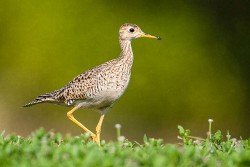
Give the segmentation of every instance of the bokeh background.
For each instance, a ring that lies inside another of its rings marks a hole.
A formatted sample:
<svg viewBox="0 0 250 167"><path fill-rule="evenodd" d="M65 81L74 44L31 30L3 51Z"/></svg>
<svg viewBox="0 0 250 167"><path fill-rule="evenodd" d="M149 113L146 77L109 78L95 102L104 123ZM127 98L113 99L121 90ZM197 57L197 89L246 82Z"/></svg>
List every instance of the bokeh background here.
<svg viewBox="0 0 250 167"><path fill-rule="evenodd" d="M60 88L66 84L77 75L86 70L118 56L120 51L118 40L118 29L125 22L135 23L141 27L144 32L163 37L161 41L150 39L137 39L132 42L135 59L132 71L131 82L126 92L107 114L104 121L102 139L115 140L116 133L114 125L119 122L122 126L122 134L130 140L141 141L145 133L150 137L163 138L167 142L176 143L178 134L177 125L181 125L192 130L193 135L205 137L208 126L207 120L210 118L214 120L213 131L220 129L225 133L229 129L233 137L249 138L250 134L250 7L249 1L206 1L200 2L135 0L117 1L68 0L40 1L0 0L0 131L5 130L8 134L13 132L25 136L40 127L65 134L78 135L83 131L67 118L66 113L70 108L49 104L43 104L28 108L20 108L24 104L32 100L38 95ZM87 110L78 110L74 115L88 127L93 130L99 119L99 113Z"/></svg>

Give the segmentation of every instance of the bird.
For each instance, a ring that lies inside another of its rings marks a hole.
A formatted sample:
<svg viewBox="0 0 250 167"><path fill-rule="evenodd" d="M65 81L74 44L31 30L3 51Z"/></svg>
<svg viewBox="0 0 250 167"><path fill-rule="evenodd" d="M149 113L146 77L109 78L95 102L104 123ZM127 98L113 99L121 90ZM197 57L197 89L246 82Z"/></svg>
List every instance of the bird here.
<svg viewBox="0 0 250 167"><path fill-rule="evenodd" d="M126 89L129 83L131 74L131 70L133 63L134 56L132 50L131 41L134 39L143 37L146 38L151 38L160 40L161 38L157 36L150 35L143 32L137 24L125 23L120 27L118 35L119 35L119 42L121 49L120 55L116 58L106 62L100 65L90 69L77 76L62 88L54 91L37 96L34 100L26 104L22 107L27 107L32 106L36 104L43 103L51 103L65 106L69 107L73 107L67 114L68 118L76 124L91 136L92 141L100 145L100 139L101 129L104 117L107 112L115 102L119 99ZM101 115L95 130L96 130L96 134L91 131L73 116L73 113L80 108L87 109L97 110Z"/></svg>

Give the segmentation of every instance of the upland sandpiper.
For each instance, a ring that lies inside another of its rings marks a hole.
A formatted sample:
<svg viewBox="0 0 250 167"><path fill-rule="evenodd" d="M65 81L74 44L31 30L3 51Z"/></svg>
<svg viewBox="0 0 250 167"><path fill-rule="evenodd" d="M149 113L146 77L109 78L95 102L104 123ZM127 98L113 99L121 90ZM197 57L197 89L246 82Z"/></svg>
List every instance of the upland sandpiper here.
<svg viewBox="0 0 250 167"><path fill-rule="evenodd" d="M80 127L86 132L90 134L94 142L100 144L100 136L102 123L105 115L108 110L113 104L124 92L128 85L130 78L131 73L131 69L133 62L133 54L131 45L131 41L136 38L144 37L149 38L154 38L159 40L162 38L146 34L135 24L130 24L126 23L121 26L119 32L119 41L121 48L121 52L119 57L115 59L109 61L84 72L76 77L65 86L62 88L49 93L44 94L39 96L33 101L23 106L28 107L40 103L53 103L70 107L74 107L67 114L68 118ZM76 119L73 117L73 112L80 108L91 109L98 110L101 114L100 119L96 127L96 134L92 132Z"/></svg>

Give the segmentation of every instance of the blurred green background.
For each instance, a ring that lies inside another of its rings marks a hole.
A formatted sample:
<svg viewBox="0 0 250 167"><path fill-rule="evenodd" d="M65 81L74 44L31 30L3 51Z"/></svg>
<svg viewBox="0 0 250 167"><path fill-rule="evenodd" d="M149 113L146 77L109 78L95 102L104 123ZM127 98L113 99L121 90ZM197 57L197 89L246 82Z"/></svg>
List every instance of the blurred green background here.
<svg viewBox="0 0 250 167"><path fill-rule="evenodd" d="M131 82L126 92L107 114L104 121L102 139L115 140L116 135L114 125L119 122L122 126L122 134L131 140L141 141L144 133L150 137L163 138L168 142L177 142L177 124L181 125L192 130L193 134L205 137L208 125L207 120L210 118L214 120L213 130L220 129L225 133L228 129L235 138L241 136L245 138L250 136L250 74L250 5L249 1L207 1L199 2L137 0L115 1L68 0L40 1L0 0L0 131L4 130L8 133L14 132L25 136L35 129L42 127L66 134L78 135L83 131L67 118L66 113L70 108L49 104L43 104L28 108L20 108L24 104L33 100L36 96L62 87L77 75L86 70L118 56L120 52L118 40L118 29L124 23L128 22L138 24L144 32L162 37L162 41L147 39L137 39L132 42L135 59L132 71ZM86 110L79 110L74 114L82 123L93 130L99 119L99 113Z"/></svg>

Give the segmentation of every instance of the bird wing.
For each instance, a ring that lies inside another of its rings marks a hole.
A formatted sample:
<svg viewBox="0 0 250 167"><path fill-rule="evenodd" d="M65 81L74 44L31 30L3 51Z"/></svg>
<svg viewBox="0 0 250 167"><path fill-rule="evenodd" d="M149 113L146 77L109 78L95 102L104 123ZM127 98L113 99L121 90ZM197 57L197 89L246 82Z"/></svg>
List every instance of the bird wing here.
<svg viewBox="0 0 250 167"><path fill-rule="evenodd" d="M112 65L116 63L116 59L114 59L88 70L81 74L77 76L64 87L62 89L58 90L57 99L62 102L69 106L73 104L75 101L80 100L85 100L90 99L96 95L100 91L101 91L99 86L105 82L105 78L107 77L107 71L109 71L112 66Z"/></svg>

